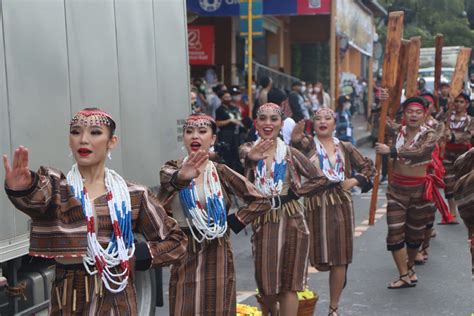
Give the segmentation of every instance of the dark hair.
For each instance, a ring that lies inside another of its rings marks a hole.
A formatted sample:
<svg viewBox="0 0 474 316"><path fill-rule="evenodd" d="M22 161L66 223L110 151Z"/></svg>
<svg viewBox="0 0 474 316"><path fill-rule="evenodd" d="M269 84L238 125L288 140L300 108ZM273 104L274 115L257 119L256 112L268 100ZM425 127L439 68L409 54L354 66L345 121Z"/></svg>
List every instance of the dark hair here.
<svg viewBox="0 0 474 316"><path fill-rule="evenodd" d="M106 125L106 126L110 133L110 139L114 134L115 136L116 125L115 121L109 117L106 118L109 124L110 125ZM81 110L88 111L100 111L108 114L108 113L101 109L96 107L92 107L88 108L85 108Z"/></svg>
<svg viewBox="0 0 474 316"><path fill-rule="evenodd" d="M426 109L428 109L429 105L429 102L424 98L420 96L414 96L416 97L411 97L406 99L403 103L402 106L403 111L407 105L411 103L417 103L421 105Z"/></svg>
<svg viewBox="0 0 474 316"><path fill-rule="evenodd" d="M293 88L297 86L302 86L303 85L301 81L296 81L292 83L291 88Z"/></svg>
<svg viewBox="0 0 474 316"><path fill-rule="evenodd" d="M267 76L265 76L261 78L259 82L260 84L263 88L267 88L269 85L271 81L271 78Z"/></svg>
<svg viewBox="0 0 474 316"><path fill-rule="evenodd" d="M209 118L209 117L210 116L203 113L195 113L190 115L189 114L188 118L195 117L200 118L198 117ZM210 120L212 133L214 135L216 135L217 131L217 126L214 120ZM183 131L184 133L184 130Z"/></svg>
<svg viewBox="0 0 474 316"><path fill-rule="evenodd" d="M229 94L231 93L227 90L219 90L221 91L217 92L217 96L221 99L225 94Z"/></svg>
<svg viewBox="0 0 474 316"><path fill-rule="evenodd" d="M274 103L281 106L281 104L287 97L287 95L281 90L277 88L272 88L268 93L267 97L267 101L270 103Z"/></svg>
<svg viewBox="0 0 474 316"><path fill-rule="evenodd" d="M441 82L440 84L440 88L445 87L450 87L450 84L446 82Z"/></svg>
<svg viewBox="0 0 474 316"><path fill-rule="evenodd" d="M218 84L212 88L213 92L217 94L223 89L224 85L222 84Z"/></svg>
<svg viewBox="0 0 474 316"><path fill-rule="evenodd" d="M463 98L468 104L470 103L470 99L469 95L463 92L461 92L455 99L459 98Z"/></svg>

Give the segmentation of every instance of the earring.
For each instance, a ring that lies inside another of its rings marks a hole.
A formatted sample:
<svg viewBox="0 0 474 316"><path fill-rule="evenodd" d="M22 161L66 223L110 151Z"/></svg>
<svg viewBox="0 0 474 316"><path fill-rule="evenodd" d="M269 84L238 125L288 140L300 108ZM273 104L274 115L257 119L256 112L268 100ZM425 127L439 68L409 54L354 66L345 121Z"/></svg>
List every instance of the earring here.
<svg viewBox="0 0 474 316"><path fill-rule="evenodd" d="M107 153L107 157L109 160L113 160L112 159L111 151L108 151Z"/></svg>
<svg viewBox="0 0 474 316"><path fill-rule="evenodd" d="M215 150L214 145L211 145L210 149L209 147L209 152L215 152Z"/></svg>

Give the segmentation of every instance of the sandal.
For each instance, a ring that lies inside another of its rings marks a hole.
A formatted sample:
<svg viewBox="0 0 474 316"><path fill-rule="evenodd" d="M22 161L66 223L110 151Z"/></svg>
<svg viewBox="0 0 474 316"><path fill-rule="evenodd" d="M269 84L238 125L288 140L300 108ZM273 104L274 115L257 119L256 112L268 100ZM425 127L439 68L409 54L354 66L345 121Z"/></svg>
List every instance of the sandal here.
<svg viewBox="0 0 474 316"><path fill-rule="evenodd" d="M409 277L408 273L404 275L401 275L398 280L389 284L387 288L390 289L398 289L415 287L416 285L417 284L413 284L411 281L407 281L402 278ZM394 285L398 282L402 282L401 285L398 286Z"/></svg>
<svg viewBox="0 0 474 316"><path fill-rule="evenodd" d="M338 311L337 313L338 307L335 307L335 308L331 306L329 306L329 311L328 316L338 316Z"/></svg>
<svg viewBox="0 0 474 316"><path fill-rule="evenodd" d="M415 270L414 270L413 266L409 267L408 268L408 274L407 274L410 279L411 283L413 284L418 282L418 281Z"/></svg>

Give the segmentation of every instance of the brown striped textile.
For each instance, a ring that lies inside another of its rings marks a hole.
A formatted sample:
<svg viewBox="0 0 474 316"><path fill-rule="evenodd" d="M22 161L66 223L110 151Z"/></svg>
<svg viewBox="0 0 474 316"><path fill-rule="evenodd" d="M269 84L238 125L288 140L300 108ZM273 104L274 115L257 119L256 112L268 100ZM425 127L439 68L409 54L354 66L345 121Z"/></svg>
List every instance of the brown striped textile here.
<svg viewBox="0 0 474 316"><path fill-rule="evenodd" d="M399 250L406 245L410 248L419 248L424 239L424 233L431 214L434 208L434 202L424 200L423 195L425 188L425 184L410 186L397 184L392 182L388 186L386 195L388 200L387 209L387 222L388 226L387 245L387 250L392 251Z"/></svg>
<svg viewBox="0 0 474 316"><path fill-rule="evenodd" d="M255 272L255 278L259 292L263 295L275 295L283 292L294 291L301 291L305 288L307 276L307 267L309 248L309 232L306 221L303 214L303 208L300 202L295 200L286 203L282 206L280 215L272 220L267 221L263 224L257 223L253 224L252 249L254 258Z"/></svg>
<svg viewBox="0 0 474 316"><path fill-rule="evenodd" d="M190 233L188 234L190 241L188 244L187 254L181 264L172 266L169 287L170 315L236 315L236 280L233 255L229 236L228 233L225 237L199 243L195 241Z"/></svg>
<svg viewBox="0 0 474 316"><path fill-rule="evenodd" d="M98 315L108 315L133 316L138 314L135 286L132 281L129 284L122 292L115 294L108 291L102 283L100 278L96 276L90 276L83 267L78 269L70 269L62 267L56 267L55 274L55 278L53 282L50 303L50 315L64 316L73 315L89 315L93 316Z"/></svg>
<svg viewBox="0 0 474 316"><path fill-rule="evenodd" d="M232 250L228 232L226 237L200 243L196 242L190 234L185 260L178 264L172 266L170 281L170 315L236 315L236 307L235 272ZM231 205L230 195L234 194L243 199L245 204L235 213L245 226L269 211L271 206L269 200L259 193L252 183L223 164L215 164L219 179L221 183L227 210L229 210ZM169 161L160 169L160 180L161 184L159 198L163 203L166 210L173 215L173 211L170 207L172 200L176 197L178 190L187 186L189 182L180 183L176 176L182 165L182 160Z"/></svg>
<svg viewBox="0 0 474 316"><path fill-rule="evenodd" d="M458 179L454 188L454 197L457 203L458 209L463 220L468 230L469 238L474 240L474 148L472 148L457 159L454 165L456 175Z"/></svg>
<svg viewBox="0 0 474 316"><path fill-rule="evenodd" d="M448 150L446 149L444 156L443 162L446 172L445 171L444 181L446 185L445 190L444 188L446 198L453 198L454 191L454 187L458 178L455 173L454 164L459 157L466 152L466 149L456 149Z"/></svg>
<svg viewBox="0 0 474 316"><path fill-rule="evenodd" d="M34 174L34 183L30 189L23 191L13 191L6 188L7 194L14 205L32 218L30 237L30 254L35 256L52 257L63 263L77 263L82 262L81 257L87 252L87 224L80 202L74 197L64 175L59 171L50 168L42 167ZM178 227L175 220L169 217L151 192L144 186L127 182L130 194L132 210L132 226L134 232L142 233L146 239L152 260L152 265L160 266L179 261L184 256L187 240L186 236ZM98 239L102 246L107 246L113 231L110 219L106 193L93 201L98 223ZM109 292L107 302L101 301L106 307L97 307L115 310L120 310L120 315L133 315L136 308L135 296L132 281L124 291L126 299L118 299L122 294L116 295ZM67 306L63 306L60 314L71 315L73 303L69 300ZM79 284L77 295L83 295ZM72 285L74 276L67 276L72 278L67 286ZM57 296L53 287L51 297ZM91 312L91 315L102 315L102 313ZM97 311L96 307L90 307L92 311ZM72 289L66 293L72 296ZM53 299L52 306L54 312L55 304ZM78 306L83 304L83 301L78 301ZM61 270L56 278L61 277Z"/></svg>
<svg viewBox="0 0 474 316"><path fill-rule="evenodd" d="M306 136L301 142L293 144L299 147L317 169L318 174L327 180L318 189L310 192L305 199L306 216L310 232L310 252L309 257L311 265L322 271L336 265L346 265L352 263L353 249L354 215L351 193L344 190L339 183L330 183L323 175L315 148L314 139L310 136ZM345 177L349 180L353 175L353 169L355 173L355 177L363 191L368 191L371 187L371 180L375 173L375 169L372 160L362 155L351 143L341 141L340 154L344 159Z"/></svg>

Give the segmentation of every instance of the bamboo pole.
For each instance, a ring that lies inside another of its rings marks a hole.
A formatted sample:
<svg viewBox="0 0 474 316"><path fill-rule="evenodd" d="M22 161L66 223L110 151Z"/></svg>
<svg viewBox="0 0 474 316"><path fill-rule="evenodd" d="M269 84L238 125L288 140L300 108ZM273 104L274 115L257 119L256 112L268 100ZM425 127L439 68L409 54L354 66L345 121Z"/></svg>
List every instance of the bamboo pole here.
<svg viewBox="0 0 474 316"><path fill-rule="evenodd" d="M444 41L443 35L442 34L438 34L436 35L435 44L435 64L434 83L434 87L435 105L436 111L439 112L439 100L438 100L440 85L441 78L442 58L442 52Z"/></svg>
<svg viewBox="0 0 474 316"><path fill-rule="evenodd" d="M385 51L383 68L382 87L390 89L394 88L398 67L398 63L403 27L404 13L401 11L390 12L387 30L387 38L385 47ZM375 165L376 171L373 187L369 214L369 225L374 225L378 191L380 177L379 177L382 159L381 155L377 153ZM379 127L378 140L380 143L384 143L385 129L389 100L383 100L381 104L380 123Z"/></svg>
<svg viewBox="0 0 474 316"><path fill-rule="evenodd" d="M421 37L411 37L410 40L410 45L408 57L407 83L406 86L406 97L408 98L412 97L416 95L419 66L420 53L421 45Z"/></svg>

